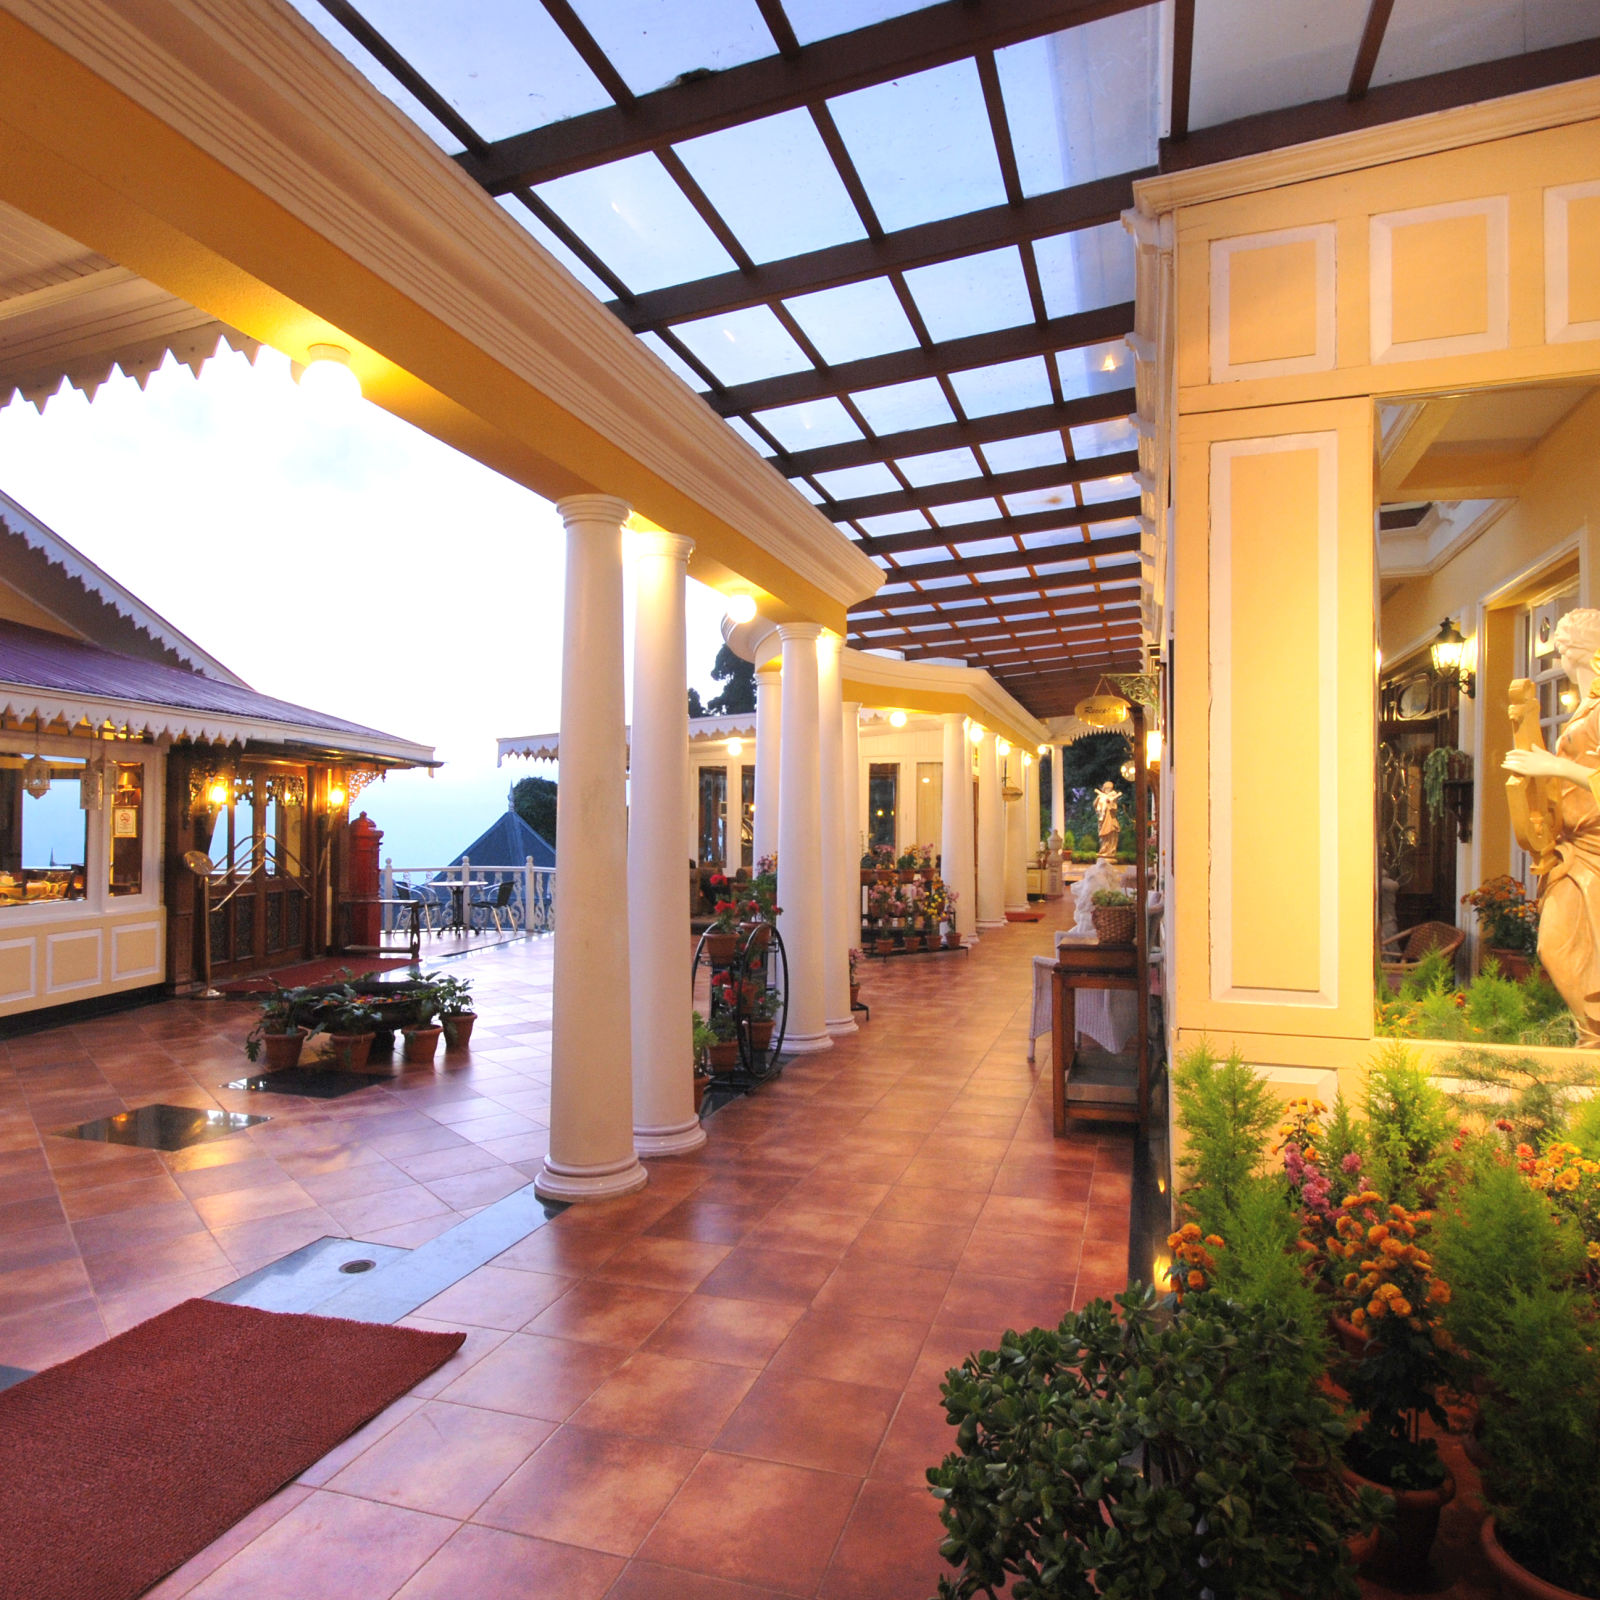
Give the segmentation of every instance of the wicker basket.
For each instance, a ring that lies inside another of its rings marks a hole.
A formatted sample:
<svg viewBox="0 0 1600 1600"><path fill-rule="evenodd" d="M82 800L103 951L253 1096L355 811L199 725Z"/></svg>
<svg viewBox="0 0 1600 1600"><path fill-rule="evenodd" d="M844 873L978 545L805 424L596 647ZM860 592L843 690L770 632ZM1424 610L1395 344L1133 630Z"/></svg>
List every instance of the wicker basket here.
<svg viewBox="0 0 1600 1600"><path fill-rule="evenodd" d="M1136 924L1135 908L1131 906L1107 906L1095 905L1090 908L1099 944L1106 946L1128 946L1134 944Z"/></svg>

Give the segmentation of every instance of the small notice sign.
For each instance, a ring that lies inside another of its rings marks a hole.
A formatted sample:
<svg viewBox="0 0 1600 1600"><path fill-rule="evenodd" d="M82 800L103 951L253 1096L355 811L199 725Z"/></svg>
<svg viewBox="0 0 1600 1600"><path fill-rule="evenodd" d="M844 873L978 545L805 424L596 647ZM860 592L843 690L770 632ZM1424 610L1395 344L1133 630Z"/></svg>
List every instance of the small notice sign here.
<svg viewBox="0 0 1600 1600"><path fill-rule="evenodd" d="M112 837L118 839L138 837L139 829L139 813L137 808L127 807L118 807L113 809L113 820Z"/></svg>

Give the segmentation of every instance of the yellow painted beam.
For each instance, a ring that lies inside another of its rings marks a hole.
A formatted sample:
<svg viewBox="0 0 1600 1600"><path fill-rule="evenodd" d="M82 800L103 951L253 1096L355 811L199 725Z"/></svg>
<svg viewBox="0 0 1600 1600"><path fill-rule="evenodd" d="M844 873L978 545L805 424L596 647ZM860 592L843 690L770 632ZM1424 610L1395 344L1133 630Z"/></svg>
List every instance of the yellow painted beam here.
<svg viewBox="0 0 1600 1600"><path fill-rule="evenodd" d="M1424 455L1397 485L1399 499L1437 501L1514 498L1522 491L1534 458L1527 452L1480 451L1436 448Z"/></svg>

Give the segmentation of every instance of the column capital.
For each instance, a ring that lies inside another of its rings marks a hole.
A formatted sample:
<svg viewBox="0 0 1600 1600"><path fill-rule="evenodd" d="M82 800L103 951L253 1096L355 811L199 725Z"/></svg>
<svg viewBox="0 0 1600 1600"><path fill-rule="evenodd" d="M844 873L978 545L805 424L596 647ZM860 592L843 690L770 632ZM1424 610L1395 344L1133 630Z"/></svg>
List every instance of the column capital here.
<svg viewBox="0 0 1600 1600"><path fill-rule="evenodd" d="M812 641L820 638L824 632L822 625L811 622L779 622L778 629L780 639L785 643L792 641Z"/></svg>
<svg viewBox="0 0 1600 1600"><path fill-rule="evenodd" d="M773 658L756 667L755 676L758 681L763 680L770 682L778 682L781 677L781 664L777 658Z"/></svg>
<svg viewBox="0 0 1600 1600"><path fill-rule="evenodd" d="M945 726L964 724L967 720L965 714L961 712L945 712L940 714L941 723Z"/></svg>
<svg viewBox="0 0 1600 1600"><path fill-rule="evenodd" d="M863 702L844 700L841 705L846 718L859 718Z"/></svg>
<svg viewBox="0 0 1600 1600"><path fill-rule="evenodd" d="M834 656L841 656L844 643L843 637L834 631L824 628L819 633L819 651L826 651Z"/></svg>
<svg viewBox="0 0 1600 1600"><path fill-rule="evenodd" d="M614 496L598 493L584 493L564 497L556 502L556 507L566 528L571 529L576 525L586 523L600 523L620 529L631 513L627 502Z"/></svg>
<svg viewBox="0 0 1600 1600"><path fill-rule="evenodd" d="M690 536L671 533L664 530L654 530L642 531L628 530L628 537L635 554L663 557L686 563L695 547L695 541Z"/></svg>

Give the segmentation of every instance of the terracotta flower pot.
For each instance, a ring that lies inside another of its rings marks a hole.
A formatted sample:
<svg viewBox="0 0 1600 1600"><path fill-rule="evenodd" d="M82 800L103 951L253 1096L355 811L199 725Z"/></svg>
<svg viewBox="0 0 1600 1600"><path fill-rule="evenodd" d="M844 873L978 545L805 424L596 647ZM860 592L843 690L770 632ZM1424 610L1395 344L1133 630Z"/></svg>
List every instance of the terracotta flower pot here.
<svg viewBox="0 0 1600 1600"><path fill-rule="evenodd" d="M1503 1600L1595 1600L1543 1580L1517 1562L1499 1542L1494 1516L1486 1517L1480 1528L1480 1546L1487 1562L1495 1573Z"/></svg>
<svg viewBox="0 0 1600 1600"><path fill-rule="evenodd" d="M852 1009L859 1003L860 984L853 981L850 985L850 998Z"/></svg>
<svg viewBox="0 0 1600 1600"><path fill-rule="evenodd" d="M873 954L886 955L894 953L895 945L892 936L885 935L874 939L872 943Z"/></svg>
<svg viewBox="0 0 1600 1600"><path fill-rule="evenodd" d="M278 1034L264 1033L261 1038L267 1071L292 1070L298 1065L306 1034L305 1029L298 1028L291 1032Z"/></svg>
<svg viewBox="0 0 1600 1600"><path fill-rule="evenodd" d="M1521 983L1531 975L1534 958L1525 952L1487 946L1483 951L1485 959L1492 958L1498 963L1502 977Z"/></svg>
<svg viewBox="0 0 1600 1600"><path fill-rule="evenodd" d="M693 1080L695 1113L697 1118L701 1113L709 1081L708 1077L696 1074Z"/></svg>
<svg viewBox="0 0 1600 1600"><path fill-rule="evenodd" d="M963 940L959 932L951 931L944 934L942 942L945 949L957 949L962 947Z"/></svg>
<svg viewBox="0 0 1600 1600"><path fill-rule="evenodd" d="M754 1019L747 1024L751 1046L755 1052L764 1052L770 1049L775 1028L774 1019Z"/></svg>
<svg viewBox="0 0 1600 1600"><path fill-rule="evenodd" d="M706 933L704 940L705 949L708 960L715 966L725 966L733 961L737 955L739 939L736 933L713 932Z"/></svg>
<svg viewBox="0 0 1600 1600"><path fill-rule="evenodd" d="M333 1057L338 1070L349 1072L362 1070L367 1066L372 1047L374 1036L372 1032L357 1034L329 1034Z"/></svg>
<svg viewBox="0 0 1600 1600"><path fill-rule="evenodd" d="M1397 1489L1366 1479L1347 1466L1343 1468L1345 1478L1355 1487L1370 1487L1394 1501L1394 1513L1388 1526L1383 1529L1375 1551L1362 1566L1363 1574L1398 1587L1419 1588L1426 1583L1431 1552L1443 1506L1454 1498L1456 1485L1449 1473L1437 1488L1414 1490Z"/></svg>
<svg viewBox="0 0 1600 1600"><path fill-rule="evenodd" d="M717 1041L709 1046L707 1052L708 1061L714 1073L730 1073L737 1069L739 1064L739 1045L736 1039Z"/></svg>
<svg viewBox="0 0 1600 1600"><path fill-rule="evenodd" d="M864 867L860 869L860 884L864 887L874 886L878 880L877 869Z"/></svg>
<svg viewBox="0 0 1600 1600"><path fill-rule="evenodd" d="M430 1064L434 1056L442 1030L440 1024L427 1027L408 1027L404 1031L403 1061L408 1064Z"/></svg>
<svg viewBox="0 0 1600 1600"><path fill-rule="evenodd" d="M469 1044L474 1025L477 1019L474 1012L443 1016L442 1025L447 1050L466 1048Z"/></svg>
<svg viewBox="0 0 1600 1600"><path fill-rule="evenodd" d="M740 944L750 956L758 956L764 953L770 944L771 926L764 921L741 923L738 936Z"/></svg>
<svg viewBox="0 0 1600 1600"><path fill-rule="evenodd" d="M1364 1354L1369 1340L1364 1331L1337 1313L1330 1313L1329 1322L1331 1332L1342 1349L1353 1358L1360 1359Z"/></svg>

